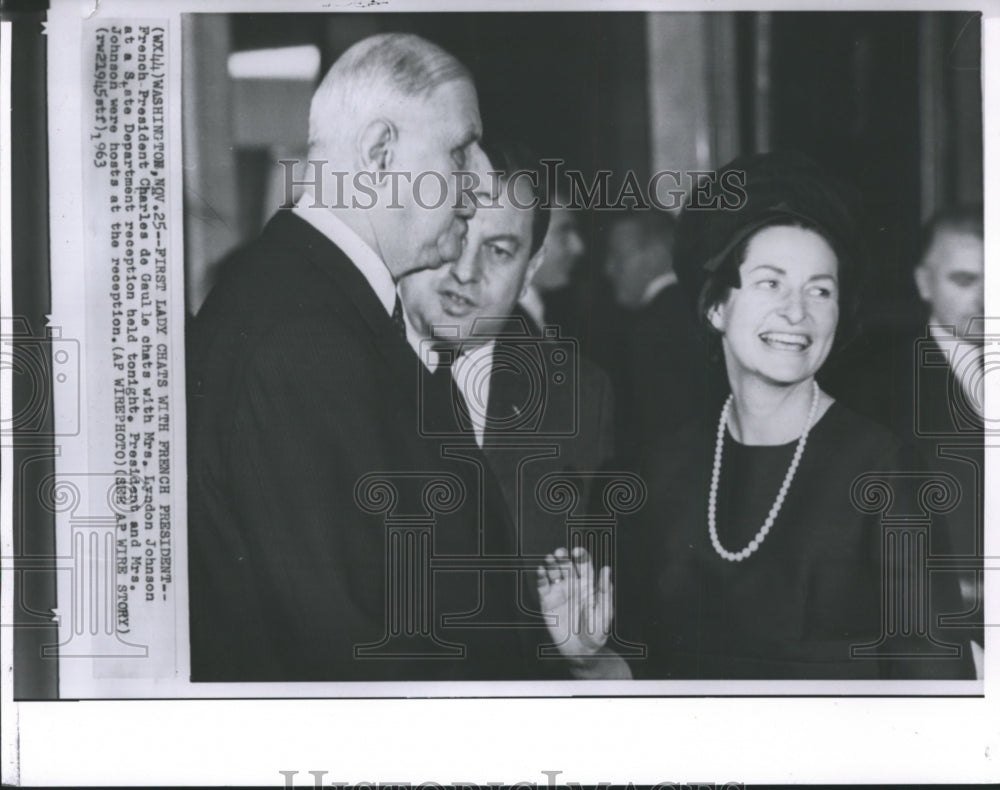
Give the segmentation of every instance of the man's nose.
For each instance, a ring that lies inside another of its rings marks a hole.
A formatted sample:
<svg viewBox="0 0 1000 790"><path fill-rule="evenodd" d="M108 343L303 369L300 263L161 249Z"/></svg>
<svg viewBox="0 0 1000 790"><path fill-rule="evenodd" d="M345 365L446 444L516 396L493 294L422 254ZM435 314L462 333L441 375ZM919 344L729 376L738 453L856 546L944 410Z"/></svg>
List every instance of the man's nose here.
<svg viewBox="0 0 1000 790"><path fill-rule="evenodd" d="M468 161L468 170L455 175L459 180L456 212L459 217L470 220L475 216L478 204L474 194L488 184L488 172L490 165L488 158L479 145L475 143L470 150Z"/></svg>
<svg viewBox="0 0 1000 790"><path fill-rule="evenodd" d="M471 245L467 245L461 257L451 265L451 275L458 282L462 284L469 284L479 281L482 275L482 263L477 250L473 249Z"/></svg>

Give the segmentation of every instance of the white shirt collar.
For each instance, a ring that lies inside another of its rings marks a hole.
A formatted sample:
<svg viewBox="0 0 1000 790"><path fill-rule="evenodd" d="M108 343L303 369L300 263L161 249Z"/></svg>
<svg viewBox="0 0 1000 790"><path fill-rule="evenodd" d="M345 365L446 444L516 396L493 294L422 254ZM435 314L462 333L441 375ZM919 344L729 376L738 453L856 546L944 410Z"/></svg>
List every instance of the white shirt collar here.
<svg viewBox="0 0 1000 790"><path fill-rule="evenodd" d="M541 328L545 325L544 303L540 292L534 285L529 285L525 292L524 296L519 299L519 303L531 319L535 321L536 325Z"/></svg>
<svg viewBox="0 0 1000 790"><path fill-rule="evenodd" d="M949 366L965 392L968 403L983 417L981 406L984 402L984 375L975 375L977 371L981 373L981 367L983 363L983 350L980 345L966 341L955 333L955 328L942 324L933 317L928 322L927 331L947 358Z"/></svg>
<svg viewBox="0 0 1000 790"><path fill-rule="evenodd" d="M374 250L353 230L344 223L333 211L323 207L311 208L315 200L311 190L304 191L292 212L307 222L331 241L346 255L365 278L389 315L393 312L396 296L395 283L386 265Z"/></svg>
<svg viewBox="0 0 1000 790"><path fill-rule="evenodd" d="M403 315L407 341L421 362L430 373L435 372L439 364L439 354L432 346L431 342L422 336L414 326L404 303L403 306Z"/></svg>
<svg viewBox="0 0 1000 790"><path fill-rule="evenodd" d="M667 287L677 282L677 275L672 271L668 271L655 277L647 284L640 302L640 306L643 307L650 303L659 293Z"/></svg>
<svg viewBox="0 0 1000 790"><path fill-rule="evenodd" d="M476 346L461 354L451 367L451 374L466 403L477 444L482 448L486 425L495 341L491 340L481 345ZM440 364L440 353L416 330L404 306L404 320L406 331L406 339L422 363L429 372L434 373Z"/></svg>
<svg viewBox="0 0 1000 790"><path fill-rule="evenodd" d="M452 374L461 393L465 400L477 444L483 447L490 391L493 355L496 343L492 340L462 354L452 366Z"/></svg>

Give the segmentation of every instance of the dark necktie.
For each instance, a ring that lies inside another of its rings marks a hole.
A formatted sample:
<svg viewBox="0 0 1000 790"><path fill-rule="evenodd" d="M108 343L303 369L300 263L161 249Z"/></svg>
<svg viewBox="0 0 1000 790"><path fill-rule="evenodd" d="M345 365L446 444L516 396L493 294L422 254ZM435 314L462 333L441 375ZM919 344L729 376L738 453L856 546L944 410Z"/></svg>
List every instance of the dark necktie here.
<svg viewBox="0 0 1000 790"><path fill-rule="evenodd" d="M406 329L401 301L398 293L395 298L394 307L392 313L391 318L401 338L406 339Z"/></svg>
<svg viewBox="0 0 1000 790"><path fill-rule="evenodd" d="M439 363L431 377L434 383L433 392L442 399L445 410L445 418L448 429L455 428L462 433L472 432L473 428L468 408L465 399L458 386L452 371L453 361L446 352L439 359Z"/></svg>

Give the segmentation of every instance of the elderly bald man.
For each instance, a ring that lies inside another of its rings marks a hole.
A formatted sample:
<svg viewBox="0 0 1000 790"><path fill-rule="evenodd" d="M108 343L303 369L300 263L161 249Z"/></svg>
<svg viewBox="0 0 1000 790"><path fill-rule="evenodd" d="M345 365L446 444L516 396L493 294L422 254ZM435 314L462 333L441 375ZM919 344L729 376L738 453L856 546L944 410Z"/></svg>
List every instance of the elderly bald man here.
<svg viewBox="0 0 1000 790"><path fill-rule="evenodd" d="M391 516L423 508L426 487L436 476L459 486L459 503L434 516L433 551L475 556L481 525L474 480L420 433L416 354L407 342L394 282L405 273L458 259L474 207L464 201L457 173L481 166L480 119L475 88L465 67L438 47L416 36L392 34L366 38L341 55L315 92L310 114L310 159L325 161L323 179L290 211L278 213L255 241L234 256L195 321L190 344L189 542L192 680L201 681L440 679L520 677L515 634L489 628L465 635L437 633L444 614L475 610L479 583L475 571L432 578L425 564L421 584L410 588L389 561L386 518L363 488L372 475L390 478L399 496ZM403 608L415 616L397 629Z"/></svg>

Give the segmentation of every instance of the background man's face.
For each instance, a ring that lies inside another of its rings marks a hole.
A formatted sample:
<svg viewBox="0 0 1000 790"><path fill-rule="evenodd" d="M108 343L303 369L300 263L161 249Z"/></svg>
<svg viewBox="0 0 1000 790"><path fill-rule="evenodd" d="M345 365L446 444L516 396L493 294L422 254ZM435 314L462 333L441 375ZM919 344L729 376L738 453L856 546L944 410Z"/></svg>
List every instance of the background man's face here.
<svg viewBox="0 0 1000 790"><path fill-rule="evenodd" d="M638 222L631 219L617 221L610 230L604 267L604 271L610 280L615 294L615 300L621 306L628 308L638 307L643 297L646 286L658 270L666 270L664 261L650 260L650 257L663 259L669 252L663 246L647 241Z"/></svg>
<svg viewBox="0 0 1000 790"><path fill-rule="evenodd" d="M524 288L527 276L540 259L531 256L532 226L532 209L515 208L508 199L506 184L502 184L500 197L493 205L487 200L470 222L466 248L457 262L435 269L427 269L409 274L399 282L400 295L408 316L420 334L426 337L432 336L434 327L457 327L462 340L470 338L476 318L508 318ZM532 199L530 188L520 178L516 183L516 203L528 206Z"/></svg>
<svg viewBox="0 0 1000 790"><path fill-rule="evenodd" d="M573 210L560 207L552 207L550 214L550 223L544 244L544 261L531 281L541 291L549 291L563 288L569 285L572 273L577 263L582 257L586 249L577 218Z"/></svg>
<svg viewBox="0 0 1000 790"><path fill-rule="evenodd" d="M395 247L388 253L404 264L403 271L437 266L457 259L461 253L468 222L475 213L475 204L467 197L459 202L458 171L485 170L485 158L478 144L481 128L477 97L472 82L463 79L450 81L437 87L428 98L409 102L399 116L397 125L399 138L390 170L408 172L409 182L402 176L398 190L398 203L404 208L388 210L399 217L397 238L388 241L386 246ZM384 198L389 203L391 195Z"/></svg>
<svg viewBox="0 0 1000 790"><path fill-rule="evenodd" d="M931 319L938 323L954 326L959 335L966 333L971 319L982 316L984 311L984 250L983 241L976 233L946 229L937 232L925 256L915 273L916 280L920 296L929 306Z"/></svg>

